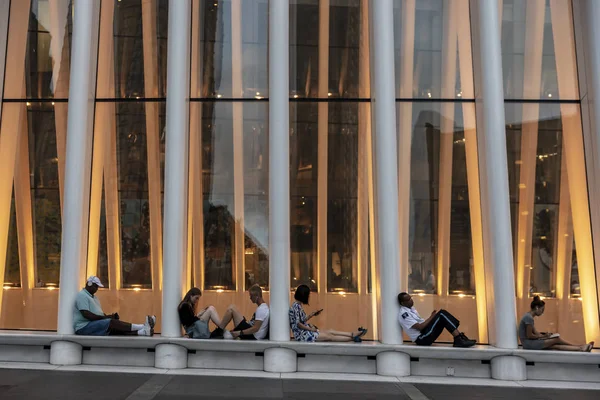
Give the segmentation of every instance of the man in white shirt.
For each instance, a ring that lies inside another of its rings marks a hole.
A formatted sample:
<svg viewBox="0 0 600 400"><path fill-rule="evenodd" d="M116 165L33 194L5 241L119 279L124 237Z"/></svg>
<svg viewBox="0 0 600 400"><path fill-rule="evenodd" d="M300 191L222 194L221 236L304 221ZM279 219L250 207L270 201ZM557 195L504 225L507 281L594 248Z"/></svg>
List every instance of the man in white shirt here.
<svg viewBox="0 0 600 400"><path fill-rule="evenodd" d="M470 339L458 330L460 323L455 317L445 310L438 311L434 310L429 318L423 319L414 307L414 302L408 293L403 292L398 295L398 301L400 305L400 310L398 314L398 321L411 340L417 345L428 346L435 342L445 328L454 336L454 347L460 347L465 348L474 346L476 341Z"/></svg>
<svg viewBox="0 0 600 400"><path fill-rule="evenodd" d="M235 305L230 305L223 317L220 328L224 329L232 319L235 326L229 337L227 330L223 336L227 339L234 339L239 337L242 340L261 340L268 339L269 329L269 307L262 297L262 289L256 284L249 288L249 293L250 301L258 306L250 321L247 321L245 317L241 314Z"/></svg>

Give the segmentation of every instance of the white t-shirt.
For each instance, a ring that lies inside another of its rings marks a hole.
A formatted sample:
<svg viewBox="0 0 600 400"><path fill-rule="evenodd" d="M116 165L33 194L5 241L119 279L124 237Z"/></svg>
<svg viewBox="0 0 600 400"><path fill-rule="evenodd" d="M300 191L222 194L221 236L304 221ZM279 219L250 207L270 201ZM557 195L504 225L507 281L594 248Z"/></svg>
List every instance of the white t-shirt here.
<svg viewBox="0 0 600 400"><path fill-rule="evenodd" d="M424 322L424 319L422 318L414 307L409 308L400 305L400 310L398 314L398 321L403 329L414 343L421 334L419 330L412 328L413 325Z"/></svg>
<svg viewBox="0 0 600 400"><path fill-rule="evenodd" d="M257 307L256 311L250 323L252 325L254 325L254 321L262 321L262 324L258 331L253 334L257 340L262 340L267 336L269 328L269 306L265 303L264 303Z"/></svg>

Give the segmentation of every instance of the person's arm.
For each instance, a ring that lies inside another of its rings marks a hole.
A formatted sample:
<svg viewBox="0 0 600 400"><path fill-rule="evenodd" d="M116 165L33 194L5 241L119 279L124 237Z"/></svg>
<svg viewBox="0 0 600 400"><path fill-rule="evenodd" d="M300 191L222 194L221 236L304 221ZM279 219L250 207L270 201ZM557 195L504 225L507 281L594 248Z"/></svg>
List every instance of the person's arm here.
<svg viewBox="0 0 600 400"><path fill-rule="evenodd" d="M411 328L416 330L421 331L431 322L436 315L437 314L437 310L434 310L430 316L429 318L428 318L424 321L423 322L414 324Z"/></svg>
<svg viewBox="0 0 600 400"><path fill-rule="evenodd" d="M111 318L111 316L99 315L93 313L88 310L80 310L80 312L85 319L92 321L107 319Z"/></svg>
<svg viewBox="0 0 600 400"><path fill-rule="evenodd" d="M245 329L238 331L231 331L231 333L234 338L239 336L242 335L248 335L253 334L259 331L259 330L262 325L263 321L256 320L254 324L251 328Z"/></svg>
<svg viewBox="0 0 600 400"><path fill-rule="evenodd" d="M530 324L529 324L527 325L526 326L526 333L527 339L533 339L531 340L540 339L544 339L550 336L551 335L546 334L542 334L536 331L534 325Z"/></svg>

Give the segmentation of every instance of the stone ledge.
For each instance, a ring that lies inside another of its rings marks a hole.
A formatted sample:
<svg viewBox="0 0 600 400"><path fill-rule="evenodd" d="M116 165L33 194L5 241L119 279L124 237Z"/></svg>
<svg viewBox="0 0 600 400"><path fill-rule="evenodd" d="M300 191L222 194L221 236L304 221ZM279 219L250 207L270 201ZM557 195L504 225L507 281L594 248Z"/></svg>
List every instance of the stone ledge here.
<svg viewBox="0 0 600 400"><path fill-rule="evenodd" d="M479 360L486 361L498 356L518 356L529 362L600 365L600 351L594 349L592 353L503 349L485 345L478 345L469 349L455 348L448 344L438 344L428 347L417 346L413 344L389 345L376 342L350 343L303 343L292 341L286 342L264 341L248 341L212 339L198 340L183 338L164 338L158 335L151 337L119 336L101 336L63 335L51 332L5 330L0 332L0 346L6 345L13 346L47 346L56 341L66 341L80 344L85 347L116 348L154 348L159 344L170 343L185 347L190 350L228 352L263 352L267 349L281 347L294 350L299 354L363 356L376 356L379 352L394 351L405 353L414 358L460 360Z"/></svg>

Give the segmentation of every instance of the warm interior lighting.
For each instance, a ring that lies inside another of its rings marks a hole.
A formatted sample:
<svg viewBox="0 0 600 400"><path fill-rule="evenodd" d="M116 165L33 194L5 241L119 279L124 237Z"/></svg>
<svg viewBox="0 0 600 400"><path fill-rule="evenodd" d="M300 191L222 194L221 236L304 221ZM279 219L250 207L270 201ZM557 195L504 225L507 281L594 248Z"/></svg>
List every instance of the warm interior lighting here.
<svg viewBox="0 0 600 400"><path fill-rule="evenodd" d="M225 291L222 289L217 289L216 292L218 293L222 293Z"/></svg>
<svg viewBox="0 0 600 400"><path fill-rule="evenodd" d="M424 293L424 290L420 289L416 289L412 291L414 292L412 293L418 293L416 294L420 293Z"/></svg>
<svg viewBox="0 0 600 400"><path fill-rule="evenodd" d="M31 103L30 102L26 102L26 106L29 106L27 107L31 106Z"/></svg>
<svg viewBox="0 0 600 400"><path fill-rule="evenodd" d="M463 298L467 296L463 293L459 293L461 294L458 294L458 297Z"/></svg>
<svg viewBox="0 0 600 400"><path fill-rule="evenodd" d="M299 96L298 94L294 94L293 97L294 98L296 99L300 97Z"/></svg>
<svg viewBox="0 0 600 400"><path fill-rule="evenodd" d="M141 290L141 288L137 287L136 287L132 289L136 292L142 291Z"/></svg>
<svg viewBox="0 0 600 400"><path fill-rule="evenodd" d="M222 98L222 95L221 94L217 94L216 97L218 98Z"/></svg>
<svg viewBox="0 0 600 400"><path fill-rule="evenodd" d="M251 249L246 249L245 251L245 255L252 255L254 254L254 250L250 248Z"/></svg>

